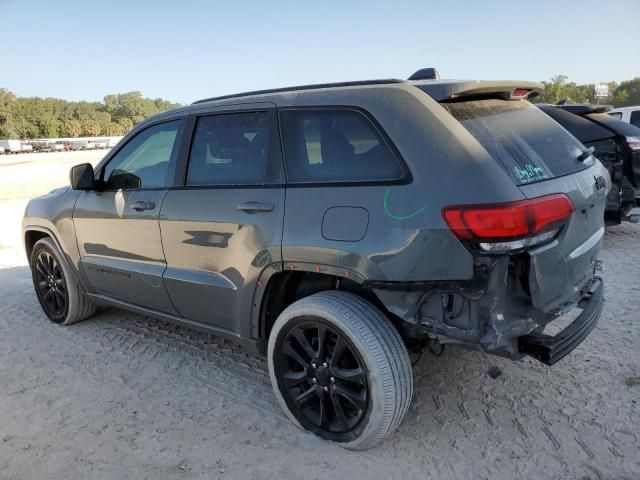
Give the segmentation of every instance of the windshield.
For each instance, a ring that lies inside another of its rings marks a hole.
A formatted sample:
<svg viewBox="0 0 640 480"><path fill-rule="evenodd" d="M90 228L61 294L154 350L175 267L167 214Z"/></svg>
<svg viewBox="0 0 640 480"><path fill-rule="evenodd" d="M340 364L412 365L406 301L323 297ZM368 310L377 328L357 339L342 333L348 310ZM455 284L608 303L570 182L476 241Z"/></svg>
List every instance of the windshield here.
<svg viewBox="0 0 640 480"><path fill-rule="evenodd" d="M579 141L552 119L536 107L524 100L513 101L494 99L477 100L442 104L482 145L501 165L517 185L528 184L576 172L589 166L577 159L585 149Z"/></svg>

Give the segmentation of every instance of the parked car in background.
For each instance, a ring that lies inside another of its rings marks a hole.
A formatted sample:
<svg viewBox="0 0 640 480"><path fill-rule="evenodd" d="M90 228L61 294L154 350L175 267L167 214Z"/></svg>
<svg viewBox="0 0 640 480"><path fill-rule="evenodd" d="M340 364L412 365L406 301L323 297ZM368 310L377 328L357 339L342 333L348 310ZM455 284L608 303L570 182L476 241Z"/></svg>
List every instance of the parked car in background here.
<svg viewBox="0 0 640 480"><path fill-rule="evenodd" d="M55 142L55 149L58 151L62 150L67 151L71 150L72 146L70 141L63 140L59 140Z"/></svg>
<svg viewBox="0 0 640 480"><path fill-rule="evenodd" d="M93 147L96 149L106 149L108 145L107 141L102 139L101 139L93 142Z"/></svg>
<svg viewBox="0 0 640 480"><path fill-rule="evenodd" d="M22 142L19 140L14 140L9 139L5 140L0 140L0 147L3 147L5 149L5 153L20 153L23 151L22 146Z"/></svg>
<svg viewBox="0 0 640 480"><path fill-rule="evenodd" d="M72 168L70 185L28 202L23 221L23 236L38 300L50 321L68 325L93 315L98 305L116 306L211 332L266 355L275 395L288 417L298 426L351 449L368 449L396 430L410 404L414 383L407 349L457 344L515 360L527 354L551 366L572 351L594 329L604 302L604 282L596 276L609 178L606 169L579 140L526 100L542 91L542 84L530 82L431 80L437 76L423 70L408 80L380 80L284 88L208 99L151 117L134 128L94 169L90 163ZM544 334L545 326L567 313L571 322L556 336Z"/></svg>
<svg viewBox="0 0 640 480"><path fill-rule="evenodd" d="M34 149L32 144L30 143L22 143L21 148L21 152L32 152Z"/></svg>
<svg viewBox="0 0 640 480"><path fill-rule="evenodd" d="M629 123L637 127L640 127L640 106L634 106L628 107L615 108L606 113L611 116L627 123Z"/></svg>
<svg viewBox="0 0 640 480"><path fill-rule="evenodd" d="M5 151L4 147L0 147L0 155L5 153Z"/></svg>
<svg viewBox="0 0 640 480"><path fill-rule="evenodd" d="M624 122L609 115L611 107L604 105L580 104L548 105L537 105L543 111L565 128L586 146L594 148L594 154L608 170L613 186L607 198L607 205L605 211L605 218L608 224L618 224L623 221L640 222L640 215L629 214L640 202L640 128Z"/></svg>
<svg viewBox="0 0 640 480"><path fill-rule="evenodd" d="M53 141L49 140L36 140L31 143L32 147L35 152L47 152L54 151L54 147L55 143Z"/></svg>
<svg viewBox="0 0 640 480"><path fill-rule="evenodd" d="M83 139L78 139L80 140L75 140L71 141L71 149L74 150L90 150L95 148L94 144L91 140Z"/></svg>

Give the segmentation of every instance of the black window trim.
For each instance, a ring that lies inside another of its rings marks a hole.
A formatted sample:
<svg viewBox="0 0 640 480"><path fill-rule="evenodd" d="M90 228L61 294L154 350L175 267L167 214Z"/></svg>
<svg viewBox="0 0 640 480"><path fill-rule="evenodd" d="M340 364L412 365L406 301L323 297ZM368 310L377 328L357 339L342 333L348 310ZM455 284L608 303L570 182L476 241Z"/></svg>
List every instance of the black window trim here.
<svg viewBox="0 0 640 480"><path fill-rule="evenodd" d="M413 180L411 172L399 151L393 142L372 114L360 106L336 104L338 105L307 105L280 107L278 109L278 129L280 133L281 148L287 188L333 187L371 186L382 185L403 185L410 184ZM287 169L287 161L284 146L282 122L280 112L285 111L337 111L353 111L364 117L374 129L387 147L391 152L401 171L401 175L398 179L333 181L306 181L294 182L289 179L289 175Z"/></svg>
<svg viewBox="0 0 640 480"><path fill-rule="evenodd" d="M170 188L172 184L172 178L177 168L180 149L185 128L185 124L186 116L178 116L172 117L168 116L138 126L133 128L114 149L97 165L95 173L95 178L99 179L100 191L105 192L116 192L124 189L106 188L103 177L105 168L121 150L140 134L149 129L158 125L178 121L178 127L165 178L165 185L162 187L143 187L136 189L127 189L124 191L155 191L166 190Z"/></svg>
<svg viewBox="0 0 640 480"><path fill-rule="evenodd" d="M242 104L226 105L225 107L230 107L212 110L200 110L192 112L187 120L179 155L180 160L176 169L173 184L170 190L215 189L262 189L281 188L285 187L284 172L278 126L276 119L275 107L270 105L247 105L245 108ZM209 184L187 185L187 176L191 151L196 131L197 121L202 117L248 113L262 113L266 113L270 132L269 162L277 166L279 179L274 182L259 184L252 183L244 184Z"/></svg>

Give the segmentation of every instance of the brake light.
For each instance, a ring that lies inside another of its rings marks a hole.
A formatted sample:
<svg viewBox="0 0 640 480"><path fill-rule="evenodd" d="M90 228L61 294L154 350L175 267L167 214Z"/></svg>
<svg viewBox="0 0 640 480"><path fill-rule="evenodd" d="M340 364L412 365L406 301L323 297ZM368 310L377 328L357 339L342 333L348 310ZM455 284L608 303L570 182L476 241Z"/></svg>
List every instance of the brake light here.
<svg viewBox="0 0 640 480"><path fill-rule="evenodd" d="M626 137L626 140L628 145L631 150L635 152L640 151L640 138L634 137Z"/></svg>
<svg viewBox="0 0 640 480"><path fill-rule="evenodd" d="M461 240L477 242L482 249L493 252L513 250L535 245L553 239L574 211L574 207L570 199L565 194L555 194L526 200L501 204L485 205L465 205L444 207L442 214L447 224Z"/></svg>
<svg viewBox="0 0 640 480"><path fill-rule="evenodd" d="M512 93L512 97L523 97L528 95L530 91L531 90L525 89L515 89Z"/></svg>

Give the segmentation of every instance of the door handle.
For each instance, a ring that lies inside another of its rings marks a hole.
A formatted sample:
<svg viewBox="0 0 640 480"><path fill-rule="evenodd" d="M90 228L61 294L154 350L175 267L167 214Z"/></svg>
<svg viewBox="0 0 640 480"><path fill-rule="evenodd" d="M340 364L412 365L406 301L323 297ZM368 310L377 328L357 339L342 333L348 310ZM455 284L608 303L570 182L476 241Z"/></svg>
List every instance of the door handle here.
<svg viewBox="0 0 640 480"><path fill-rule="evenodd" d="M137 211L152 210L155 208L155 204L152 202L142 201L138 201L136 202L130 206L131 208Z"/></svg>
<svg viewBox="0 0 640 480"><path fill-rule="evenodd" d="M248 213L263 212L271 212L274 208L274 204L270 203L265 203L254 201L247 202L241 203L237 205L237 209Z"/></svg>

